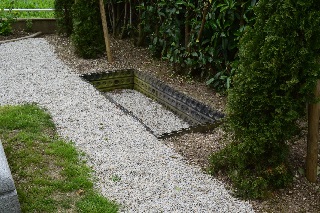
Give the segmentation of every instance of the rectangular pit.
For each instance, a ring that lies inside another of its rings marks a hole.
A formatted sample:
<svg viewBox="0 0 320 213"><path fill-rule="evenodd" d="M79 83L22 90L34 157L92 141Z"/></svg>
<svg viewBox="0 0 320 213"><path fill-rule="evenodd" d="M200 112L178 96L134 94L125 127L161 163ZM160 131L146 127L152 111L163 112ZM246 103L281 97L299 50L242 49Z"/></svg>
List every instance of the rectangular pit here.
<svg viewBox="0 0 320 213"><path fill-rule="evenodd" d="M149 74L131 69L122 70L99 73L94 73L82 75L81 77L95 86L100 92L104 93L121 89L126 89L135 90L154 100L181 118L181 119L189 124L188 128L183 127L179 129L168 132L164 132L153 130L151 131L159 138L164 138L179 134L182 134L186 132L205 132L214 128L220 124L221 120L224 116L223 114L180 92L167 85ZM110 100L116 104L120 104L109 95L104 95ZM126 107L122 105L122 108L130 112Z"/></svg>

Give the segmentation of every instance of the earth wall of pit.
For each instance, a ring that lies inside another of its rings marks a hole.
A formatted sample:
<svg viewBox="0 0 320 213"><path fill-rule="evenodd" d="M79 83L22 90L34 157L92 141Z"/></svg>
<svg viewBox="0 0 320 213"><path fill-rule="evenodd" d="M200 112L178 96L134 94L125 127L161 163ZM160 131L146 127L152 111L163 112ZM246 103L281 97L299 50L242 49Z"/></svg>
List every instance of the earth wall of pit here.
<svg viewBox="0 0 320 213"><path fill-rule="evenodd" d="M109 92L118 89L133 89L138 91L161 104L168 109L176 114L192 126L203 125L207 125L215 123L223 118L224 114L213 109L181 92L174 89L150 74L131 69L99 73L95 73L82 75L83 78L95 86L100 92Z"/></svg>

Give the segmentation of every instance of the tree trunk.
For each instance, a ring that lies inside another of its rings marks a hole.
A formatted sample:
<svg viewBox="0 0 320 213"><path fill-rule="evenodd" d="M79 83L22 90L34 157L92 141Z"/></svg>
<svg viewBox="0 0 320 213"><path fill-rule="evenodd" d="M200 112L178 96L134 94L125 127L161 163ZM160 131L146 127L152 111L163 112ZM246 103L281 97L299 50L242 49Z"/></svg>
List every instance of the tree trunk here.
<svg viewBox="0 0 320 213"><path fill-rule="evenodd" d="M139 9L139 22L140 22L138 26L138 37L137 44L135 45L140 46L142 46L144 41L144 35L142 23L141 16L142 16L140 7Z"/></svg>
<svg viewBox="0 0 320 213"><path fill-rule="evenodd" d="M116 30L116 36L119 36L120 32L120 30L119 26L121 14L120 9L121 5L122 4L118 3L116 5L116 23L115 30L116 28L115 32Z"/></svg>
<svg viewBox="0 0 320 213"><path fill-rule="evenodd" d="M111 3L112 15L112 23L111 21L112 25L112 29L113 37L115 37L116 29L116 16L115 12L116 14L115 8L113 3Z"/></svg>
<svg viewBox="0 0 320 213"><path fill-rule="evenodd" d="M128 2L125 2L124 5L125 8L124 19L121 33L120 37L122 40L125 36L126 31L127 27L127 21L128 17L127 19L128 14L127 10L128 6Z"/></svg>
<svg viewBox="0 0 320 213"><path fill-rule="evenodd" d="M189 52L190 54L190 49L189 45L190 41L190 30L189 15L189 9L187 8L186 7L185 23L185 47L188 53Z"/></svg>
<svg viewBox="0 0 320 213"><path fill-rule="evenodd" d="M209 5L207 4L205 4L204 8L202 21L200 30L199 31L197 39L197 42L199 42L201 38L204 28L204 27L206 20L206 16L209 10Z"/></svg>
<svg viewBox="0 0 320 213"><path fill-rule="evenodd" d="M131 0L129 0L130 13L129 24L131 28L132 26L132 5Z"/></svg>
<svg viewBox="0 0 320 213"><path fill-rule="evenodd" d="M244 17L245 11L244 7L241 8L240 23L239 22L240 27L241 27L245 25L245 21ZM243 3L242 1L241 3Z"/></svg>
<svg viewBox="0 0 320 213"><path fill-rule="evenodd" d="M317 103L309 104L308 109L308 135L307 148L306 169L306 175L307 179L311 182L316 182L317 180L317 167L318 153L319 125L319 104ZM320 82L320 80L318 80L317 85L314 92L315 98L319 98Z"/></svg>
<svg viewBox="0 0 320 213"><path fill-rule="evenodd" d="M103 0L99 0L100 11L101 15L103 30L105 41L107 55L108 61L110 63L114 62L113 61L110 47L110 43L108 31L106 18L104 5Z"/></svg>

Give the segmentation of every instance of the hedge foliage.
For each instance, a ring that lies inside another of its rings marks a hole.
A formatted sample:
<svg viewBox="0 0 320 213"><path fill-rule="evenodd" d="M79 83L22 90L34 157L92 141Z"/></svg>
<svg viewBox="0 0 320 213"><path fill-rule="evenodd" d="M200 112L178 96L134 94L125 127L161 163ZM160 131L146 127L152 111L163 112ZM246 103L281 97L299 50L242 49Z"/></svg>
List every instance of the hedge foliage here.
<svg viewBox="0 0 320 213"><path fill-rule="evenodd" d="M55 0L54 4L55 6L55 15L57 22L58 32L70 36L71 34L72 41L75 48L76 53L80 56L84 58L97 58L104 52L105 48L99 5L98 0L76 0L78 1L70 0Z"/></svg>
<svg viewBox="0 0 320 213"><path fill-rule="evenodd" d="M102 27L100 11L98 1L94 0L77 0L72 7L73 27L72 40L76 50L77 54L84 58L95 58L102 54L105 50L105 46Z"/></svg>
<svg viewBox="0 0 320 213"><path fill-rule="evenodd" d="M3 36L7 36L11 34L12 34L13 28L12 30L12 25L16 20L16 15L12 10L14 6L14 2L10 2L10 4L8 8L4 7L6 8L1 7L3 6L0 2L0 35ZM5 8L10 10L6 12L2 9L6 9Z"/></svg>
<svg viewBox="0 0 320 213"><path fill-rule="evenodd" d="M55 10L55 17L57 21L58 28L58 32L62 34L64 33L68 36L70 36L72 32L73 28L72 19L72 7L75 1L73 0L55 0L54 4Z"/></svg>
<svg viewBox="0 0 320 213"><path fill-rule="evenodd" d="M288 161L288 146L287 141L295 135L298 129L296 122L304 113L306 108L306 103L314 101L312 96L316 81L320 76L319 58L320 54L320 4L315 0L277 0L273 1L265 0L260 0L255 10L256 20L254 27L247 30L240 42L240 61L234 77L234 87L229 91L227 111L228 117L228 123L234 135L234 142L225 149L212 156L212 171L216 172L222 169L227 171L234 183L239 188L238 192L241 196L258 198L265 196L269 188L283 187L290 183L292 179Z"/></svg>
<svg viewBox="0 0 320 213"><path fill-rule="evenodd" d="M175 72L184 74L199 76L210 79L207 83L213 86L218 90L224 90L230 86L230 77L232 73L231 63L236 59L238 50L238 42L241 35L246 26L252 25L253 15L252 7L256 4L256 0L215 0L211 1L205 0L158 0L154 1L144 1L140 6L143 29L149 40L149 48L157 55L168 60L175 65Z"/></svg>

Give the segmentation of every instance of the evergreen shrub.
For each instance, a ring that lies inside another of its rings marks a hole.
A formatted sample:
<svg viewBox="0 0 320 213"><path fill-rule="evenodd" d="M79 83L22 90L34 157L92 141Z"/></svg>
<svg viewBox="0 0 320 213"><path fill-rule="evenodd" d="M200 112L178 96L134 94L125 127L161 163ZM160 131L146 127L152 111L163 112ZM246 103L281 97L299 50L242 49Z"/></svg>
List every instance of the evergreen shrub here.
<svg viewBox="0 0 320 213"><path fill-rule="evenodd" d="M16 14L13 12L12 11L14 4L14 2L10 2L9 11L5 11L3 10L5 9L0 7L0 35L4 36L8 36L8 35L12 34L13 28L12 30L12 25L16 20Z"/></svg>
<svg viewBox="0 0 320 213"><path fill-rule="evenodd" d="M60 33L64 33L68 36L70 36L72 32L73 27L72 22L72 7L75 1L73 0L55 0L54 4L55 10L55 17L57 21L58 32Z"/></svg>
<svg viewBox="0 0 320 213"><path fill-rule="evenodd" d="M246 26L252 26L254 18L252 8L258 1L254 0L245 0L241 1L235 0L212 0L214 1L202 0L197 1L193 0L156 0L152 1L143 1L143 6L141 6L143 24L145 32L148 36L150 43L149 47L155 56L160 56L167 60L175 66L176 73L200 77L204 79L208 79L207 84L219 91L223 91L231 85L230 78L233 72L230 65L237 57L239 39Z"/></svg>
<svg viewBox="0 0 320 213"><path fill-rule="evenodd" d="M77 54L84 58L95 58L102 54L105 50L105 46L102 26L99 5L98 1L94 0L78 0L72 7L73 21L73 29L72 40L76 50Z"/></svg>
<svg viewBox="0 0 320 213"><path fill-rule="evenodd" d="M239 54L240 60L234 78L234 88L229 90L227 109L229 127L234 137L232 143L223 150L213 155L211 159L212 165L211 172L226 171L236 187L238 194L244 197L260 198L266 196L270 190L287 186L292 180L288 158L289 151L288 142L298 131L296 121L305 113L306 103L315 101L312 96L316 82L320 75L319 59L320 53L320 4L315 0L277 0L273 1L265 0L260 0L255 8L256 20L254 26L246 31L240 42Z"/></svg>

